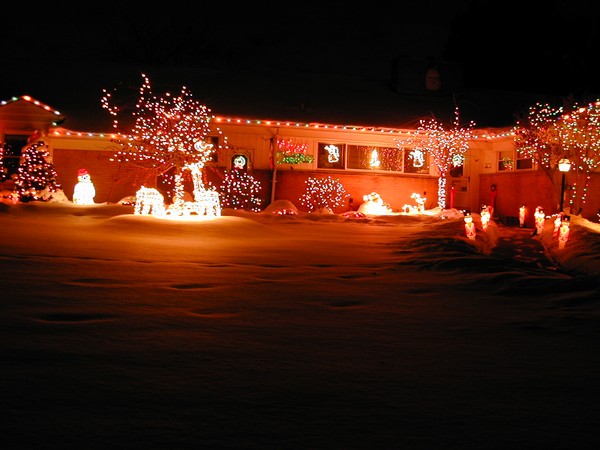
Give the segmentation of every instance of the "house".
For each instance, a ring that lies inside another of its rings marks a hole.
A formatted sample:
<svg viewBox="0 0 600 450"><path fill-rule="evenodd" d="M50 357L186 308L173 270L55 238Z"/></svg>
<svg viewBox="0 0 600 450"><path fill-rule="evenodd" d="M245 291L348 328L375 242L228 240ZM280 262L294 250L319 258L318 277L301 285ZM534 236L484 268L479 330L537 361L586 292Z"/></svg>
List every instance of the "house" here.
<svg viewBox="0 0 600 450"><path fill-rule="evenodd" d="M429 110L436 110L436 117L450 117L456 102L447 92L437 93L440 84L431 80L441 74L424 65L412 64L413 69L428 79L424 88L415 86L410 77L399 80L397 73L393 87L397 97L390 97L388 93L362 92L363 85L346 85L323 79L337 105L346 105L336 110L316 91L271 86L271 95L262 87L248 93L251 84L244 85L231 79L214 78L235 87L233 94L239 101L239 115L234 104L213 95L214 129L210 136L211 142L220 151L204 168L205 182L215 186L240 155L246 162L247 168L260 183L262 208L275 200L286 199L303 209L298 201L309 177L330 176L339 180L349 194L347 203L334 212L358 209L365 195L375 192L396 211L401 211L404 205L414 203L412 196L415 192L426 199L425 208L430 209L438 205L438 178L435 168L426 154L417 154L413 136L419 120ZM114 161L115 148L110 131L70 129L68 117L30 97L21 96L0 103L0 141L12 148L21 148L28 140L44 138L58 173L58 181L67 196L71 198L79 170L84 167L91 175L96 188L95 202L116 202L134 194L141 185L154 185L162 189L155 175ZM529 160L517 157L511 125L475 127L463 164L450 171L446 186L446 206L479 212L484 205L495 203L495 215L499 220L514 221L522 204L528 207L527 226L533 226L533 210L540 204L548 214L557 213L560 181L550 179ZM586 208L579 212L587 219L596 219L600 204L600 180L596 174L592 174ZM291 91L293 108L283 109L270 100ZM355 112L363 107L368 110L369 121L359 122ZM404 102L403 117L385 112L398 110L399 98ZM344 99L343 92L358 91L357 95ZM214 93L225 88L210 85L208 91ZM297 153L308 155L303 159L292 158ZM251 83L250 77L244 76L244 82Z"/></svg>

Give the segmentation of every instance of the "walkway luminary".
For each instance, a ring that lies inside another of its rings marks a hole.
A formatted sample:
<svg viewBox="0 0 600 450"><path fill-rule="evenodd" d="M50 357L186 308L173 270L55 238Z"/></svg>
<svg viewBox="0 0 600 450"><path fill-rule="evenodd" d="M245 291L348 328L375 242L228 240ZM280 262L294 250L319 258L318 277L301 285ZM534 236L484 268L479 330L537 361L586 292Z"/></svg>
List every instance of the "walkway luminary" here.
<svg viewBox="0 0 600 450"><path fill-rule="evenodd" d="M476 230L474 222L473 224L473 219L471 215L467 212L464 217L465 227L466 236L471 240L475 240L476 238Z"/></svg>
<svg viewBox="0 0 600 450"><path fill-rule="evenodd" d="M565 246L569 238L570 231L569 228L570 221L570 217L565 215L563 218L559 231L558 237L559 245L559 249L564 249Z"/></svg>
<svg viewBox="0 0 600 450"><path fill-rule="evenodd" d="M535 234L540 235L542 234L544 226L545 220L545 214L542 207L538 205L534 214L535 222L535 228L536 226Z"/></svg>
<svg viewBox="0 0 600 450"><path fill-rule="evenodd" d="M519 209L519 224L521 228L524 227L525 223L526 215L526 208L523 204Z"/></svg>
<svg viewBox="0 0 600 450"><path fill-rule="evenodd" d="M484 231L487 230L491 216L490 212L488 207L484 205L480 213L481 217L482 228Z"/></svg>
<svg viewBox="0 0 600 450"><path fill-rule="evenodd" d="M563 220L564 214L565 213L559 212L556 216L555 220L554 221L554 227L553 236L556 237L557 237L559 233L559 229Z"/></svg>

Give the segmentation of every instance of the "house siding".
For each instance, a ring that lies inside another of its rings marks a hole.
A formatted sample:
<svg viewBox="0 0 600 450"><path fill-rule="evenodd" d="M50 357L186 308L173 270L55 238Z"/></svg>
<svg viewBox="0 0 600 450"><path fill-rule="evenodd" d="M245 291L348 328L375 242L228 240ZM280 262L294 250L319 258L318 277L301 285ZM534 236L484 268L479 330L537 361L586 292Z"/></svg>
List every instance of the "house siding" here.
<svg viewBox="0 0 600 450"><path fill-rule="evenodd" d="M116 203L125 197L134 195L141 185L155 186L156 180L153 175L141 169L137 169L130 165L119 164L110 160L114 153L110 151L99 151L79 150L59 148L55 148L53 152L53 161L57 171L57 180L68 199L72 201L72 196L77 179L78 170L84 168L88 171L94 184L96 195L94 199L95 203Z"/></svg>
<svg viewBox="0 0 600 450"><path fill-rule="evenodd" d="M523 204L527 210L525 226L530 227L534 226L533 214L537 206L541 206L547 216L557 213L559 208L560 182L554 182L541 170L535 171L511 172L480 175L479 198L480 205L489 205L490 199L491 185L495 183L497 193L495 214L499 219L510 222L519 215L519 209ZM591 174L586 201L580 213L583 218L597 222L600 205L600 173ZM568 206L569 202L565 200L564 207Z"/></svg>
<svg viewBox="0 0 600 450"><path fill-rule="evenodd" d="M395 211L402 211L402 207L406 204L416 206L416 202L411 198L412 193L417 193L427 198L426 209L437 207L437 178L428 176L409 176L375 175L360 173L332 172L323 171L277 171L276 180L276 195L275 200L288 200L298 207L298 210L306 212L307 208L302 205L299 200L301 196L305 191L306 182L310 177L317 178L330 177L339 181L349 195L345 203L334 209L334 214L350 210L357 210L363 202L363 196L372 192L377 192L386 203Z"/></svg>

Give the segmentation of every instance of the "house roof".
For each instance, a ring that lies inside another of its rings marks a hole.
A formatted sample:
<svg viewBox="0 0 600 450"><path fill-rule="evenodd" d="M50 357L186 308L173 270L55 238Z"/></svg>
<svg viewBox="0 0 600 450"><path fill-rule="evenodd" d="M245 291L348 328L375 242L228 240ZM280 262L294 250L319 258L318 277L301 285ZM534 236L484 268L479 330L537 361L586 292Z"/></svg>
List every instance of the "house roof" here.
<svg viewBox="0 0 600 450"><path fill-rule="evenodd" d="M60 112L52 108L29 96L23 96L19 97L13 97L7 100L0 101L0 129L7 133L27 131L32 132L36 130L46 130L49 126L62 122L65 118Z"/></svg>
<svg viewBox="0 0 600 450"><path fill-rule="evenodd" d="M76 68L60 67L40 73L23 73L4 84L0 90L0 94L7 89L17 90L60 107L64 115L66 128L79 131L112 132L112 118L101 106L102 90L116 88L130 104L134 105L145 73L148 77L155 95L164 92L178 93L184 85L195 99L208 106L215 115L250 119L407 129L416 129L421 118L435 117L440 121L450 123L454 118L455 107L459 109L462 123L474 122L476 128L506 128L515 124L514 113L540 101L546 101L547 97L534 94L468 88L461 85L456 89L443 89L438 92L431 92L405 83L406 78L373 79L348 75L343 73L294 72L254 69L221 70L209 69L116 67L80 66Z"/></svg>

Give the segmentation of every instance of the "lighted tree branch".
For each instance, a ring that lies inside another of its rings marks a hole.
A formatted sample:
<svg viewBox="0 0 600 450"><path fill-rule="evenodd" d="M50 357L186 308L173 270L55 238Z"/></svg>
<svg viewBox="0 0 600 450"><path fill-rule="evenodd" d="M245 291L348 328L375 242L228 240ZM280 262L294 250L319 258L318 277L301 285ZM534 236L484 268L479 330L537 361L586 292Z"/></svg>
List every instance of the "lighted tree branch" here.
<svg viewBox="0 0 600 450"><path fill-rule="evenodd" d="M449 171L452 167L462 165L464 161L464 155L467 151L469 147L469 142L472 138L474 123L469 123L467 127L462 127L460 124L458 107L456 108L454 122L450 128L446 129L443 124L433 117L428 119L422 119L417 129L415 136L403 141L412 147L419 149L430 155L431 161L438 173L438 205L441 209L445 209L446 205L446 190L447 176Z"/></svg>
<svg viewBox="0 0 600 450"><path fill-rule="evenodd" d="M135 119L134 125L128 133L120 134L112 141L118 147L113 160L129 163L149 170L159 176L167 177L167 173L172 173L172 183L174 201L183 203L183 172L187 170L200 171L204 165L218 150L206 141L211 133L223 134L217 127L213 130L211 124L213 117L209 108L192 98L192 94L183 86L179 95L164 94L161 98L152 93L149 78L142 74L144 82L139 90L139 98L133 115ZM112 94L105 90L101 105L113 118L113 127L120 133L118 116L120 112L119 107L113 104ZM194 191L202 190L203 186L196 186L198 178L194 177ZM223 136L223 147L227 144Z"/></svg>
<svg viewBox="0 0 600 450"><path fill-rule="evenodd" d="M547 175L553 182L557 197L559 194L558 183L554 183L558 169L558 162L565 157L570 160L575 181L570 200L570 206L576 210L580 210L585 204L590 177L590 173L600 167L600 101L596 101L585 106L572 105L567 113L563 107L553 107L547 104L537 104L529 108L527 115L518 119L517 123L514 129L516 149L519 155L526 158L531 158Z"/></svg>

